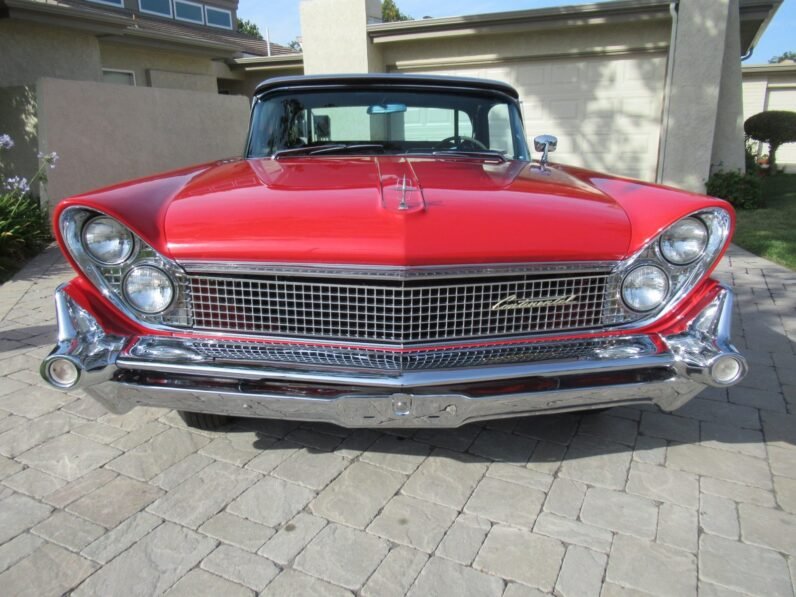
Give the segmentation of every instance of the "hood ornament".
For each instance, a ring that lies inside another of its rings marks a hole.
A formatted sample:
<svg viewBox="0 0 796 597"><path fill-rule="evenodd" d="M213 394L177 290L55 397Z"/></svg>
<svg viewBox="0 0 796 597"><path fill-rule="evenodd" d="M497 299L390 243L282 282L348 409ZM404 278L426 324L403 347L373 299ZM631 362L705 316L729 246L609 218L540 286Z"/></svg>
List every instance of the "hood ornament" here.
<svg viewBox="0 0 796 597"><path fill-rule="evenodd" d="M526 309L566 305L574 302L577 298L578 294L573 294L566 296L549 297L538 299L532 299L520 298L516 295L512 295L501 300L492 305L491 309L496 311L503 310Z"/></svg>
<svg viewBox="0 0 796 597"><path fill-rule="evenodd" d="M393 179L396 184L388 185L384 185L382 189L382 204L384 208L392 211L403 212L408 212L421 210L425 209L425 202L422 190L417 182L410 179L404 174L400 179L397 176L393 177L385 177L385 179Z"/></svg>

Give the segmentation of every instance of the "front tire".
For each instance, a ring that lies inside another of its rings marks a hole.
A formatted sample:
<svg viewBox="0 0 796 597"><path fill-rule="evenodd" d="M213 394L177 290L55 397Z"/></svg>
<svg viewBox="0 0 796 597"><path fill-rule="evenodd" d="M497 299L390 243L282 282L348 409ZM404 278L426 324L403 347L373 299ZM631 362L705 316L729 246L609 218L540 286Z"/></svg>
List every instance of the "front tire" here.
<svg viewBox="0 0 796 597"><path fill-rule="evenodd" d="M229 417L221 415L183 411L178 411L178 413L187 426L197 429L210 431L215 430L227 424L229 420Z"/></svg>

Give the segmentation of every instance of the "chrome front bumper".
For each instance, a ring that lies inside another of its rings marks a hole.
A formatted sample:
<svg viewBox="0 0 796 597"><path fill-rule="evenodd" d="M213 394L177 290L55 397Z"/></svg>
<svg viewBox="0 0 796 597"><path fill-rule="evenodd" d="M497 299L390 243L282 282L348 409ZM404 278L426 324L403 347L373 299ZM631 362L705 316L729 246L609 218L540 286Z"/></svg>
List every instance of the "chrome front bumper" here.
<svg viewBox="0 0 796 597"><path fill-rule="evenodd" d="M61 287L55 293L59 343L41 365L42 376L60 390L82 388L112 412L125 413L138 404L234 416L329 422L348 427L454 427L481 420L652 402L668 412L680 407L708 385L723 386L736 384L747 372L746 361L729 342L733 293L724 287L683 333L663 338L665 349L658 348L645 335L616 340L617 350L599 352L586 359L541 361L466 368L404 371L342 370L325 367L296 367L258 363L219 363L190 351L190 341L171 338L148 338L144 350L130 350L129 338L110 335ZM51 373L54 362L70 361L78 372L76 383L58 384ZM723 381L716 379L717 364L729 359L737 366L737 375ZM630 351L626 347L644 345L644 340L651 349Z"/></svg>

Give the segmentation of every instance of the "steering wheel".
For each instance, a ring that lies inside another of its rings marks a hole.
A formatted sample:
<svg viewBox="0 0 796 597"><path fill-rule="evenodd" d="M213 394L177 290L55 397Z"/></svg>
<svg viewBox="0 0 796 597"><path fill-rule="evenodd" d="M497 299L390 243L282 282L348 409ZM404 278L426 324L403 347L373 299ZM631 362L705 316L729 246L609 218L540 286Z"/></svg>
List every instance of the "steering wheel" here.
<svg viewBox="0 0 796 597"><path fill-rule="evenodd" d="M458 149L467 151L468 150L488 150L488 148L482 143L474 138L461 136L462 135L453 135L442 140L434 146L434 149L447 150L453 150Z"/></svg>

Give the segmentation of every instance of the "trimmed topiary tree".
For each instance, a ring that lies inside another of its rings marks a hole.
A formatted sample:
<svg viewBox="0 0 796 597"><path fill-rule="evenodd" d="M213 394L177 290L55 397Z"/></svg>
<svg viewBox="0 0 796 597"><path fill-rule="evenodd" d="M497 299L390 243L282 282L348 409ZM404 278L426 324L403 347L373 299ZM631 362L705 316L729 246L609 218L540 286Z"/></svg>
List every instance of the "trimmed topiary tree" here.
<svg viewBox="0 0 796 597"><path fill-rule="evenodd" d="M759 113L748 118L744 124L744 131L751 139L769 144L769 173L776 173L776 151L782 144L796 142L796 112L788 111L776 111L772 110Z"/></svg>

